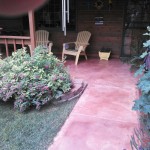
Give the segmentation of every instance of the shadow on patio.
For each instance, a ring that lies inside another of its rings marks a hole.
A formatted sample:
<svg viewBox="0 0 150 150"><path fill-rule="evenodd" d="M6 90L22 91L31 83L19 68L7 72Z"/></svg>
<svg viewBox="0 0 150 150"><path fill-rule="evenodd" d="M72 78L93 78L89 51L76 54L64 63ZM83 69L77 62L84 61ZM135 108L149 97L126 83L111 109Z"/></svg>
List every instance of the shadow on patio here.
<svg viewBox="0 0 150 150"><path fill-rule="evenodd" d="M93 59L85 61L80 60L78 66L74 66L74 60L70 60L66 62L66 66L68 66L70 72L73 78L77 78L82 79L88 83L88 86L80 98L69 117L65 123L61 130L56 137L53 144L49 148L49 150L130 150L130 137L133 133L133 129L138 125L138 121L137 116L135 112L131 110L133 104L133 100L138 96L136 88L136 80L133 75L129 70L129 65L123 63L118 59L112 59L108 61L101 61L98 59Z"/></svg>

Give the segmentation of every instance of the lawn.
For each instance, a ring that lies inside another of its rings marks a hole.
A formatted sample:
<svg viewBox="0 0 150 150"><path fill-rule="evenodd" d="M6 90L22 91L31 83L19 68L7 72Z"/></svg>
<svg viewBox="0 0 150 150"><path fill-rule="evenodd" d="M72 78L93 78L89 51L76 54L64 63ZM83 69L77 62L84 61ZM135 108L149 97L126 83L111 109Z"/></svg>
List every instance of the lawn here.
<svg viewBox="0 0 150 150"><path fill-rule="evenodd" d="M49 104L43 107L38 111L39 110L32 109L23 113L20 113L20 112L13 108L13 104L0 102L0 133L0 150L47 150L48 146L52 143L54 138L64 123L73 108L77 101L77 99L70 101L60 104L57 105Z"/></svg>

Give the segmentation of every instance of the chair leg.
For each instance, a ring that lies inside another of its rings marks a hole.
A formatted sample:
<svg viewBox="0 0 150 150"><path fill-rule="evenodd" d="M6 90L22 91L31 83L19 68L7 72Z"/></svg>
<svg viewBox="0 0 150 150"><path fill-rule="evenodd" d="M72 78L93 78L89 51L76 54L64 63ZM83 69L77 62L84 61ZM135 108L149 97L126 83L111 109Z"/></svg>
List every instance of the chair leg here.
<svg viewBox="0 0 150 150"><path fill-rule="evenodd" d="M27 45L29 46L30 53L31 57L33 54L31 45Z"/></svg>
<svg viewBox="0 0 150 150"><path fill-rule="evenodd" d="M64 60L64 53L62 51L62 63Z"/></svg>
<svg viewBox="0 0 150 150"><path fill-rule="evenodd" d="M49 43L48 48L48 53L51 54L52 52L51 51L53 44L54 43Z"/></svg>
<svg viewBox="0 0 150 150"><path fill-rule="evenodd" d="M85 58L87 61L87 56L85 52L84 53Z"/></svg>
<svg viewBox="0 0 150 150"><path fill-rule="evenodd" d="M77 53L75 61L75 65L79 64L78 63L78 61L80 53Z"/></svg>

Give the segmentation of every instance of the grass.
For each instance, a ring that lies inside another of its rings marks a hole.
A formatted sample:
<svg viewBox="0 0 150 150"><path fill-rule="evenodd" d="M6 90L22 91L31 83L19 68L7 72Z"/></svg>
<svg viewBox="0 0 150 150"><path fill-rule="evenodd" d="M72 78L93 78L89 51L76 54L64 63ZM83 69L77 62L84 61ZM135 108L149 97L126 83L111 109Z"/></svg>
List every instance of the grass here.
<svg viewBox="0 0 150 150"><path fill-rule="evenodd" d="M4 103L0 102L0 150L47 150L48 146L52 143L54 138L64 123L73 108L77 101L78 100L73 100L68 102L67 102L57 105L53 105L53 104L45 106L39 111L32 109L30 111L23 113L21 113L14 109L12 104L8 103Z"/></svg>

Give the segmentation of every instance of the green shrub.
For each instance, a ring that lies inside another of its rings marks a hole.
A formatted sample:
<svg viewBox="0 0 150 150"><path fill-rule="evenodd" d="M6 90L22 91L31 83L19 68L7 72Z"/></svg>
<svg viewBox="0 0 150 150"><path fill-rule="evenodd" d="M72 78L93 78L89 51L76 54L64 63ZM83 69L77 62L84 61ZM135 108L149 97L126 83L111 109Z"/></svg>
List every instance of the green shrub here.
<svg viewBox="0 0 150 150"><path fill-rule="evenodd" d="M148 141L149 140L143 129L136 129L135 127L134 132L134 133L131 137L130 143L131 145L132 150L150 150L150 143L147 143L143 141Z"/></svg>
<svg viewBox="0 0 150 150"><path fill-rule="evenodd" d="M141 56L139 58L143 60L143 62L140 66L138 70L136 71L135 76L141 75L139 76L141 76L138 82L137 86L141 92L141 95L137 101L136 99L133 107L134 110L137 110L146 114L149 114L150 112L150 40L147 40L147 41L143 43L143 47L145 47L145 52L143 52ZM148 32L142 35L145 35L150 36L150 27L148 26L147 28Z"/></svg>
<svg viewBox="0 0 150 150"><path fill-rule="evenodd" d="M64 64L60 61L53 55L47 53L47 49L41 46L40 46L36 48L35 47L34 54L31 58L30 55L26 53L25 49L19 49L18 51L13 53L12 56L5 58L7 59L1 60L0 67L0 100L5 101L14 100L14 107L20 109L18 110L23 111L25 110L31 106L35 106L37 110L41 108L40 107L55 98L56 98L64 93L69 91L71 89L72 83L70 76L67 71L67 70L64 66Z"/></svg>
<svg viewBox="0 0 150 150"><path fill-rule="evenodd" d="M138 150L150 150L150 141L149 143L150 135L150 40L147 40L147 41L143 43L143 47L145 47L145 52L141 53L143 54L137 59L141 60L142 64L140 63L139 69L136 71L135 76L136 76L140 75L139 82L138 80L137 86L140 92L140 98L134 101L134 105L132 108L132 109L140 112L140 124L143 131L146 136L144 137L143 137L140 139L139 136L141 134L136 134L138 139L140 140L140 144L140 147L138 143L139 143L139 142L135 142L135 139L133 135L131 139L132 150L134 150L133 146L134 147ZM142 34L150 36L150 26L147 27L148 33ZM146 137L147 141L145 141L145 137Z"/></svg>

